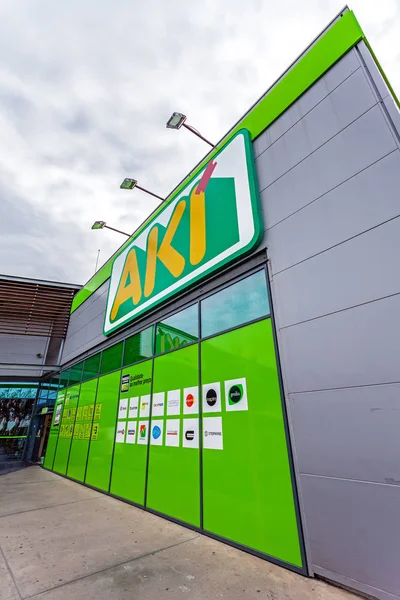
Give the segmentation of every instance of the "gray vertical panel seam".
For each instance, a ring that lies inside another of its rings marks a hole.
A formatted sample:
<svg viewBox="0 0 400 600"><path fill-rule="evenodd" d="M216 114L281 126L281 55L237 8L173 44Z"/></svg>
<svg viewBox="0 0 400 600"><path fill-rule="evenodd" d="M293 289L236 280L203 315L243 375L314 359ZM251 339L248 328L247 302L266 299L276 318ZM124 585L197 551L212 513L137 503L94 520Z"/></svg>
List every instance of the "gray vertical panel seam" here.
<svg viewBox="0 0 400 600"><path fill-rule="evenodd" d="M337 387L333 388L328 388L309 390L292 392L288 393L288 397L290 398L297 395L314 393L327 392L339 390L356 389L373 387L399 385L400 381L394 381L392 382L383 382L378 383L362 384L350 386Z"/></svg>
<svg viewBox="0 0 400 600"><path fill-rule="evenodd" d="M333 249L338 247L366 234L399 218L400 216L400 212L399 214L386 220L379 223L367 229L341 241L310 256L281 270L274 273L275 277L280 274L293 268L305 262L332 250ZM341 312L339 311L332 311L335 312ZM399 211L400 209L400 203L399 205ZM390 295L396 295L395 293Z"/></svg>
<svg viewBox="0 0 400 600"><path fill-rule="evenodd" d="M257 159L263 154L271 148L292 129L297 125L332 94L345 82L361 69L361 64L358 68L353 71L347 76L336 86L330 91L319 101L307 111L296 121L283 133L278 137L266 148L259 153L255 158ZM292 104L288 109L281 114L276 121L271 124L272 125L277 122L280 117L292 109ZM308 90L294 102L297 103L309 90ZM265 130L259 135L257 139L270 128L269 127Z"/></svg>
<svg viewBox="0 0 400 600"><path fill-rule="evenodd" d="M306 536L303 521L305 521L305 511L302 511L299 492L300 484L296 471L294 447L294 433L291 428L289 420L289 407L286 398L283 376L281 365L280 349L278 342L278 329L276 325L271 285L269 278L269 263L268 256L263 270L266 282L268 299L270 307L270 317L271 323L276 366L278 378L279 394L281 405L285 436L286 446L292 490L296 521L299 546L302 564L301 571L306 575L312 575L311 564L311 555L306 545Z"/></svg>
<svg viewBox="0 0 400 600"><path fill-rule="evenodd" d="M379 486L383 487L400 488L400 482L396 483L391 483L371 481L345 477L332 476L328 475L321 475L310 473L301 472L302 476L312 477L322 479L326 479L344 481L354 483L359 483L369 485Z"/></svg>
<svg viewBox="0 0 400 600"><path fill-rule="evenodd" d="M342 181L325 192L301 207L266 229L265 231L269 231L281 223L285 221L320 199L327 195L334 190L339 188L346 183L350 181L357 176L394 153L399 152L399 148L392 150L375 161L374 161L352 175L346 179L342 180Z"/></svg>
<svg viewBox="0 0 400 600"><path fill-rule="evenodd" d="M355 48L358 54L368 79L375 93L378 98L379 104L384 115L389 124L390 129L394 139L398 146L400 147L400 134L397 129L387 109L382 97L376 84L374 78L367 65L357 45ZM389 92L390 97L392 98L392 96Z"/></svg>
<svg viewBox="0 0 400 600"><path fill-rule="evenodd" d="M391 298L399 296L400 292L387 295L377 298L360 303L355 305L351 305L343 308L323 314L287 325L281 326L280 331L294 327L303 324L318 320L329 316L334 315L345 312L349 310L353 310L359 307L365 306Z"/></svg>
<svg viewBox="0 0 400 600"><path fill-rule="evenodd" d="M350 127L356 122L370 112L374 110L376 106L380 106L378 101L369 108L363 112L357 117L324 142L319 146L313 150L306 156L297 163L291 167L286 171L265 187L259 191L260 194L272 186L278 181L284 177L289 173L296 168L311 156L319 151L326 145L341 134L344 131Z"/></svg>

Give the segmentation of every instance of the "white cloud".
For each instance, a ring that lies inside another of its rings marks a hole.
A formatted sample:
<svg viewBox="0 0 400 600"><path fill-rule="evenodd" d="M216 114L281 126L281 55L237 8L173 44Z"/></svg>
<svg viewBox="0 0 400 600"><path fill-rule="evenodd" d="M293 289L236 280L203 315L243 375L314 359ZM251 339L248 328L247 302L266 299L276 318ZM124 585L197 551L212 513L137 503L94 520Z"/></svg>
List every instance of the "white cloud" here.
<svg viewBox="0 0 400 600"><path fill-rule="evenodd" d="M165 130L165 121L173 109L187 113L192 124L216 142L343 7L337 0L282 0L279 4L258 0L193 1L133 0L72 0L63 4L49 0L4 1L0 6L0 133L2 145L0 172L0 272L83 283L92 275L98 247L103 263L124 240L114 232L89 230L94 219L103 219L118 228L133 232L158 203L139 192L119 191L120 180L130 175L160 195L166 195L207 152L207 147L186 131L174 132ZM394 88L400 93L400 55L397 42L400 37L400 16L398 0L381 0L379 7L371 0L356 0L352 5Z"/></svg>

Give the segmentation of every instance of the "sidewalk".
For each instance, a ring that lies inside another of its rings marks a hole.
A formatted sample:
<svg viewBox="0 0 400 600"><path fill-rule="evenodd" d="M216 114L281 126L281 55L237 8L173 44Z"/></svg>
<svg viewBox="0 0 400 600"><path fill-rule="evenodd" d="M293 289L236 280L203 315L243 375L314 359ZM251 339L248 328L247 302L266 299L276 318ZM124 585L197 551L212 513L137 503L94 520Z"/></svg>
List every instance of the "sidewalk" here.
<svg viewBox="0 0 400 600"><path fill-rule="evenodd" d="M0 477L0 600L18 600L30 598L38 600L168 600L179 598L194 600L210 600L224 598L228 600L355 600L356 596L321 582L303 577L220 543L55 475L35 466Z"/></svg>

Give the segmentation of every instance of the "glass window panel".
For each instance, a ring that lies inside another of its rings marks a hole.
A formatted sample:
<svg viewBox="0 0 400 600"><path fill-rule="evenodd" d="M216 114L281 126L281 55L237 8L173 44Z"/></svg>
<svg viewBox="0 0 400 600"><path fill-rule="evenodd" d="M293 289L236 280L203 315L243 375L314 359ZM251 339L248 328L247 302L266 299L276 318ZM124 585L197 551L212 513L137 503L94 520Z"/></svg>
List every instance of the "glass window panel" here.
<svg viewBox="0 0 400 600"><path fill-rule="evenodd" d="M70 369L67 370L60 373L60 388L63 388L67 386L68 384Z"/></svg>
<svg viewBox="0 0 400 600"><path fill-rule="evenodd" d="M201 319L202 337L206 337L256 319L270 314L270 310L267 289L266 280L264 271L260 271L248 277L203 300L201 306Z"/></svg>
<svg viewBox="0 0 400 600"><path fill-rule="evenodd" d="M86 381L87 380L98 376L100 363L101 353L93 356L85 360L82 381Z"/></svg>
<svg viewBox="0 0 400 600"><path fill-rule="evenodd" d="M83 370L83 362L81 362L71 367L71 369L69 381L69 385L78 384L81 382Z"/></svg>
<svg viewBox="0 0 400 600"><path fill-rule="evenodd" d="M156 339L156 353L158 354L176 348L183 346L198 339L198 305L196 304L181 311L157 324Z"/></svg>
<svg viewBox="0 0 400 600"><path fill-rule="evenodd" d="M153 326L143 331L134 335L126 340L125 343L123 366L129 366L139 361L152 356L153 352Z"/></svg>
<svg viewBox="0 0 400 600"><path fill-rule="evenodd" d="M104 374L121 368L123 347L123 342L109 348L102 353L102 357L100 369L100 374Z"/></svg>

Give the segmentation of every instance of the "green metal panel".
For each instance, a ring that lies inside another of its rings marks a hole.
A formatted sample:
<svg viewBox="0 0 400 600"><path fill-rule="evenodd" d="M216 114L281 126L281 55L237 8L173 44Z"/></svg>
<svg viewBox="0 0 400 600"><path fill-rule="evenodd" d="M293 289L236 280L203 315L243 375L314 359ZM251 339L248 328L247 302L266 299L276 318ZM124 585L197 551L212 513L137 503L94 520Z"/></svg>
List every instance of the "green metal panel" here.
<svg viewBox="0 0 400 600"><path fill-rule="evenodd" d="M242 128L249 129L252 141L257 137L345 54L364 37L363 33L353 12L347 11L310 47L278 82L241 120L188 176L159 207L138 229L134 235L138 235L159 212L165 208L165 204L173 200L187 184L189 179L199 172L205 165L219 150L228 141ZM133 238L129 238L120 248L74 297L71 308L71 312L75 311L87 299L110 277L113 261L131 242Z"/></svg>
<svg viewBox="0 0 400 600"><path fill-rule="evenodd" d="M218 401L211 406L203 399L203 507L204 529L218 535L301 568L302 563L283 414L271 323L269 318L207 340L201 343L202 384L217 390ZM209 444L221 445L222 449L210 449Z"/></svg>
<svg viewBox="0 0 400 600"><path fill-rule="evenodd" d="M118 415L117 431L124 429L124 434L117 439L115 444L110 493L144 506L145 483L148 445L140 443L138 439L138 416L141 398L151 393L152 361L149 360L127 368L122 371L120 394L120 419Z"/></svg>
<svg viewBox="0 0 400 600"><path fill-rule="evenodd" d="M95 402L97 386L97 378L84 383L81 386L80 393L75 422L67 473L68 476L79 481L84 481L87 458L94 414Z"/></svg>
<svg viewBox="0 0 400 600"><path fill-rule="evenodd" d="M76 385L66 389L64 405L60 427L55 459L54 462L53 470L60 474L65 475L66 473L69 454L73 433L77 406L79 397L80 385Z"/></svg>
<svg viewBox="0 0 400 600"><path fill-rule="evenodd" d="M164 403L164 415L166 415L168 402L167 392L179 390L180 400L179 414L167 416L153 416L149 432L150 446L147 497L147 507L190 524L200 526L200 478L198 438L197 433L192 447L182 447L185 443L183 431L188 419L198 423L198 395L191 414L181 416L184 410L184 388L198 388L198 343L185 348L160 356L154 360L153 405L153 415L155 411L154 404ZM176 427L175 421L179 422L178 446L167 446L167 433ZM153 435L154 427L158 427L162 432L159 438L154 439ZM159 393L164 393L164 396L154 396ZM161 445L154 445L154 442L161 442ZM193 396L197 396L193 389Z"/></svg>
<svg viewBox="0 0 400 600"><path fill-rule="evenodd" d="M109 487L111 464L113 451L115 427L119 393L120 377L120 370L116 372L100 377L98 381L98 386L96 399L94 420L97 425L95 433L95 425L93 425L92 439L90 444L88 462L85 483L108 492Z"/></svg>

